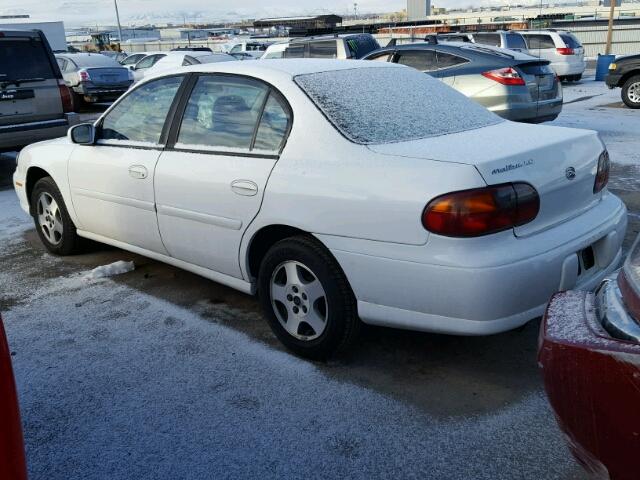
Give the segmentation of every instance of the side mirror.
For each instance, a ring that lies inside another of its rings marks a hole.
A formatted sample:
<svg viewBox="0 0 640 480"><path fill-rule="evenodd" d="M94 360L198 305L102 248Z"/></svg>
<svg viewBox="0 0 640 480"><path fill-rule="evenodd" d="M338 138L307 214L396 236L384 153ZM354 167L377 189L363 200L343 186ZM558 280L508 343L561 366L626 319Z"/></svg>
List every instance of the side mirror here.
<svg viewBox="0 0 640 480"><path fill-rule="evenodd" d="M130 70L134 71L136 69L135 65L130 65L129 68Z"/></svg>
<svg viewBox="0 0 640 480"><path fill-rule="evenodd" d="M95 142L95 128L93 124L89 123L84 123L73 126L69 129L68 134L69 138L72 143L83 145L93 145Z"/></svg>

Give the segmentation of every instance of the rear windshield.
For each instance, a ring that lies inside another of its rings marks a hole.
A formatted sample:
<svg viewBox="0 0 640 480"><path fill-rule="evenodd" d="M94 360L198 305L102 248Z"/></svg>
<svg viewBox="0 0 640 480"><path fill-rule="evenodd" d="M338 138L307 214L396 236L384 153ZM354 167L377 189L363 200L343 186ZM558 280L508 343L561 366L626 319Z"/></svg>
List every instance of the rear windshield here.
<svg viewBox="0 0 640 480"><path fill-rule="evenodd" d="M373 36L364 34L366 35L359 35L347 38L346 41L347 46L351 54L352 58L360 59L371 52L380 48L380 46L376 39Z"/></svg>
<svg viewBox="0 0 640 480"><path fill-rule="evenodd" d="M15 80L44 79L51 79L56 77L52 67L50 58L45 46L39 38L0 38L0 82Z"/></svg>
<svg viewBox="0 0 640 480"><path fill-rule="evenodd" d="M560 34L561 39L562 39L568 48L572 48L574 49L579 48L582 46L578 40L573 35L567 34Z"/></svg>
<svg viewBox="0 0 640 480"><path fill-rule="evenodd" d="M506 48L515 49L527 49L526 43L522 35L515 33L507 33L506 36Z"/></svg>
<svg viewBox="0 0 640 480"><path fill-rule="evenodd" d="M499 123L502 119L448 86L428 75L407 67L382 66L378 68L368 67L315 73L296 76L295 81L343 135L355 143L374 144L407 141L465 131Z"/></svg>
<svg viewBox="0 0 640 480"><path fill-rule="evenodd" d="M70 57L66 57L74 62L77 66L82 67L120 67L121 65L114 59L101 54L94 54L92 55L83 55Z"/></svg>

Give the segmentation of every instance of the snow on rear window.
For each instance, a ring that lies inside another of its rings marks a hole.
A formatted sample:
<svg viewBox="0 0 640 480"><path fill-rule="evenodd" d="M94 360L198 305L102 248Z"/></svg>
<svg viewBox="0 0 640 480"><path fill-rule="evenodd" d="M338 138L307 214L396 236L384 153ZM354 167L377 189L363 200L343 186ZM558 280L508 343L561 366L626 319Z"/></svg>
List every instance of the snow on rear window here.
<svg viewBox="0 0 640 480"><path fill-rule="evenodd" d="M414 140L475 129L499 123L502 119L436 79L410 68L395 67L363 68L329 71L295 76L295 81L307 94L336 127L340 131L353 142L363 144L387 143Z"/></svg>

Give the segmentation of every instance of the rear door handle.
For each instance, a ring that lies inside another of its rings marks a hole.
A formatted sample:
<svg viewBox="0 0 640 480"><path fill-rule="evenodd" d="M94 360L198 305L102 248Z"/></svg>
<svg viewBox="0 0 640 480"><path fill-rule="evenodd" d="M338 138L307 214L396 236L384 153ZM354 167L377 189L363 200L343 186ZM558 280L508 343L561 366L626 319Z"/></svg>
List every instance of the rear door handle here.
<svg viewBox="0 0 640 480"><path fill-rule="evenodd" d="M148 174L148 170L144 166L140 165L133 165L129 167L129 175L134 178L137 179L143 179L147 178Z"/></svg>
<svg viewBox="0 0 640 480"><path fill-rule="evenodd" d="M231 183L231 188L236 194L246 196L255 196L258 192L258 186L255 182L248 180L236 180Z"/></svg>

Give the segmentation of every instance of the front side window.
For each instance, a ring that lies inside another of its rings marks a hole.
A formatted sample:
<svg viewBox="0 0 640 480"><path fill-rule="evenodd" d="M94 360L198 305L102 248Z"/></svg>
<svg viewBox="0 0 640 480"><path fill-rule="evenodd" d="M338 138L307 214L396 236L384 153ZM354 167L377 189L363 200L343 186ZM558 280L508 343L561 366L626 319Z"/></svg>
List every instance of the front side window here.
<svg viewBox="0 0 640 480"><path fill-rule="evenodd" d="M141 143L147 145L158 145L167 115L182 80L183 76L175 76L160 79L147 83L135 89L121 100L103 119L99 139L107 141L124 141L128 143Z"/></svg>
<svg viewBox="0 0 640 480"><path fill-rule="evenodd" d="M144 55L139 54L135 54L125 58L121 63L123 65L132 65L138 62Z"/></svg>
<svg viewBox="0 0 640 480"><path fill-rule="evenodd" d="M314 58L337 58L337 44L335 40L331 40L329 41L317 41L309 43L309 57Z"/></svg>
<svg viewBox="0 0 640 480"><path fill-rule="evenodd" d="M421 71L432 71L437 69L436 53L432 50L420 50L418 51L403 51L398 53L398 58L396 63L409 66Z"/></svg>
<svg viewBox="0 0 640 480"><path fill-rule="evenodd" d="M517 33L507 33L506 36L506 47L512 49L526 49L527 47L523 36Z"/></svg>
<svg viewBox="0 0 640 480"><path fill-rule="evenodd" d="M184 113L177 141L176 148L201 148L213 150L228 149L247 151L251 150L254 133L269 91L267 86L255 80L240 77L222 76L201 76L194 87Z"/></svg>
<svg viewBox="0 0 640 480"><path fill-rule="evenodd" d="M150 55L139 61L136 66L136 69L146 69L151 67L166 55Z"/></svg>

